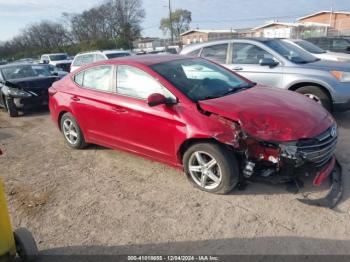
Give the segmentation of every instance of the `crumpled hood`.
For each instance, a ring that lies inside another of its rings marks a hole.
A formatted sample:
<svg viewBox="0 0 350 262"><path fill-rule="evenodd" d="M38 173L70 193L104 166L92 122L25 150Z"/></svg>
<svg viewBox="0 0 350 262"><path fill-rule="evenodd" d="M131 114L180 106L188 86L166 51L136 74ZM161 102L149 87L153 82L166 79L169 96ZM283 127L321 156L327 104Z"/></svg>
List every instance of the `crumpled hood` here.
<svg viewBox="0 0 350 262"><path fill-rule="evenodd" d="M7 86L17 88L24 89L22 90L48 89L53 83L59 79L59 77L55 76L50 76L46 77L35 77L16 79L8 80L7 82Z"/></svg>
<svg viewBox="0 0 350 262"><path fill-rule="evenodd" d="M303 138L310 138L320 134L328 128L334 121L332 117L328 112L315 102L308 98L295 92L274 88L259 86L230 95L214 99L199 101L200 107L204 110L238 122L246 133L254 137L267 141L294 141Z"/></svg>

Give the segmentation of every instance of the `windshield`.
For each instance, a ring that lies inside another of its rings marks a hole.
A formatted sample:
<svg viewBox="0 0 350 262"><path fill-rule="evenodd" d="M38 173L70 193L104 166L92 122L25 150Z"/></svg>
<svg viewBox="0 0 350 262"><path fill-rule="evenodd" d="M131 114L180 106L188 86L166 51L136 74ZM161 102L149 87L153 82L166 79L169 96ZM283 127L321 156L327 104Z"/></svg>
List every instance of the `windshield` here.
<svg viewBox="0 0 350 262"><path fill-rule="evenodd" d="M114 53L106 54L107 58L110 59L121 57L130 56L130 54L126 52L124 53Z"/></svg>
<svg viewBox="0 0 350 262"><path fill-rule="evenodd" d="M326 53L326 51L322 49L310 42L303 40L298 41L294 42L305 50L313 54L319 54Z"/></svg>
<svg viewBox="0 0 350 262"><path fill-rule="evenodd" d="M51 76L51 74L48 68L44 66L38 65L17 65L19 66L15 66L7 67L2 69L2 73L5 79L6 80L24 78L30 77Z"/></svg>
<svg viewBox="0 0 350 262"><path fill-rule="evenodd" d="M61 54L57 55L50 55L50 60L53 61L67 60L67 57L69 57L65 54Z"/></svg>
<svg viewBox="0 0 350 262"><path fill-rule="evenodd" d="M255 85L245 81L239 77L225 69L211 62L201 59L183 59L152 65L151 68L166 79L193 101L204 100L224 96L233 93L242 89L251 87Z"/></svg>
<svg viewBox="0 0 350 262"><path fill-rule="evenodd" d="M314 62L320 60L308 52L301 49L293 44L280 40L269 40L264 42L266 45L285 58L294 63L298 64L309 63Z"/></svg>

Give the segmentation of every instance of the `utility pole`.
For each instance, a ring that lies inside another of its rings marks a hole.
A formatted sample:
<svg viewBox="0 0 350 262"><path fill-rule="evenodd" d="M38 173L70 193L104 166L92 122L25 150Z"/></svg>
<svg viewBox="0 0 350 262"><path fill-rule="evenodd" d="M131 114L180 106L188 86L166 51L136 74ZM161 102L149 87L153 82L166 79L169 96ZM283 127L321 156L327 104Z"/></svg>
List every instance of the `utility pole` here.
<svg viewBox="0 0 350 262"><path fill-rule="evenodd" d="M168 0L169 14L170 27L171 37L171 43L173 46L174 41L173 30L172 13L171 8L171 0Z"/></svg>
<svg viewBox="0 0 350 262"><path fill-rule="evenodd" d="M329 25L329 29L330 29L332 25L332 21L334 9L334 0L331 0L331 7L330 16Z"/></svg>

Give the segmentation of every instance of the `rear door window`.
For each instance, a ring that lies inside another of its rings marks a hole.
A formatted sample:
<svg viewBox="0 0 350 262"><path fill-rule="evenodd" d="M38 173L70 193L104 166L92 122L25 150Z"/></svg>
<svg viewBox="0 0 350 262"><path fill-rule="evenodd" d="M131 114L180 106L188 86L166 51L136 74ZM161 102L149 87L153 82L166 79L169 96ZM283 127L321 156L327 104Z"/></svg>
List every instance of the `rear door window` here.
<svg viewBox="0 0 350 262"><path fill-rule="evenodd" d="M213 61L222 64L226 64L228 45L229 44L217 44L219 45L215 45L204 47L201 54L202 57Z"/></svg>
<svg viewBox="0 0 350 262"><path fill-rule="evenodd" d="M107 92L114 92L113 77L113 66L107 65L103 65L95 67L94 67L84 71L76 75L75 74L74 80L77 84L83 87L97 90Z"/></svg>

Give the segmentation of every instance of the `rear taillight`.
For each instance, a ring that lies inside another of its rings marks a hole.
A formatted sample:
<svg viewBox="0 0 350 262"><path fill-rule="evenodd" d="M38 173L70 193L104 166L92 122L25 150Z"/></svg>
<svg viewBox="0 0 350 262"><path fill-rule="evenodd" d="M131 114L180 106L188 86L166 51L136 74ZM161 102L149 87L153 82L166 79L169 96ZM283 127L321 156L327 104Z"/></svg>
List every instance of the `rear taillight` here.
<svg viewBox="0 0 350 262"><path fill-rule="evenodd" d="M57 90L55 88L51 87L48 89L48 92L49 96L54 96L57 92Z"/></svg>

